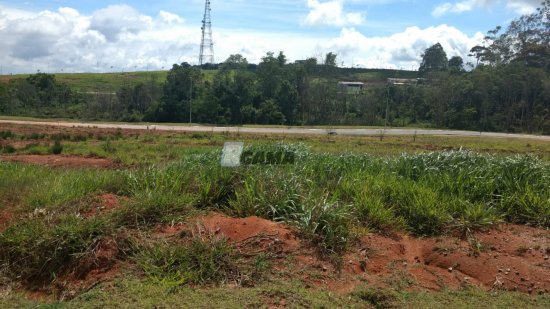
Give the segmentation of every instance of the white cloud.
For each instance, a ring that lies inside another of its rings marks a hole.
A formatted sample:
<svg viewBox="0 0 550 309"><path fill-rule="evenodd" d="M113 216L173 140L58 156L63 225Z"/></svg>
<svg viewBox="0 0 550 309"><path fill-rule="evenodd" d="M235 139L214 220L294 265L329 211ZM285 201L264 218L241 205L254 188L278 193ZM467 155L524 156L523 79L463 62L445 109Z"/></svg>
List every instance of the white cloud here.
<svg viewBox="0 0 550 309"><path fill-rule="evenodd" d="M530 13L534 11L538 5L540 5L541 0L464 0L462 1L452 3L450 2L443 3L435 7L432 12L432 16L439 17L445 15L449 13L461 13L473 10L477 8L486 8L493 5L498 5L504 1L507 8L518 13L523 14Z"/></svg>
<svg viewBox="0 0 550 309"><path fill-rule="evenodd" d="M344 12L344 4L343 0L334 0L323 2L318 1L320 0L307 0L307 5L310 11L303 21L304 25L317 26L334 26L357 25L364 23L364 17L362 13L356 12L348 13Z"/></svg>
<svg viewBox="0 0 550 309"><path fill-rule="evenodd" d="M429 47L439 42L444 48L449 58L453 56L460 56L469 62L468 55L470 49L482 41L483 35L479 32L471 38L456 28L445 25L440 26L421 29L417 27L410 27L399 33L386 37L367 37L353 28L345 28L341 31L340 36L321 46L324 51L337 51L339 59L349 65L358 65L364 67L404 69L418 68L422 53Z"/></svg>
<svg viewBox="0 0 550 309"><path fill-rule="evenodd" d="M90 30L96 30L103 34L108 41L116 41L120 35L131 33L137 33L151 25L152 21L151 17L142 15L135 9L127 5L111 5L107 7L99 10L94 13L91 19Z"/></svg>
<svg viewBox="0 0 550 309"><path fill-rule="evenodd" d="M194 64L198 62L200 35L200 25L188 25L179 15L162 11L156 16L147 16L128 6L110 6L87 15L70 8L61 8L56 11L30 12L9 10L0 6L0 36L2 40L0 47L0 61L4 73L53 72L102 72L116 70L137 70L169 68L174 63L188 62ZM338 53L339 63L344 62L348 66L352 64L375 68L405 68L418 67L420 55L428 47L440 41L449 56L459 55L466 57L470 48L483 39L481 33L471 38L455 28L444 25L422 29L414 26L387 37L368 37L353 28L344 27L338 36L312 36L297 32L284 32L280 33L216 28L214 34L216 61L221 62L231 54L240 53L253 63L258 63L267 51L284 51L290 60L298 60L332 51ZM120 23L115 16L124 14Z"/></svg>
<svg viewBox="0 0 550 309"><path fill-rule="evenodd" d="M507 1L507 8L508 8L520 14L527 14L531 13L535 11L537 7L539 7L542 2L542 0L511 0Z"/></svg>

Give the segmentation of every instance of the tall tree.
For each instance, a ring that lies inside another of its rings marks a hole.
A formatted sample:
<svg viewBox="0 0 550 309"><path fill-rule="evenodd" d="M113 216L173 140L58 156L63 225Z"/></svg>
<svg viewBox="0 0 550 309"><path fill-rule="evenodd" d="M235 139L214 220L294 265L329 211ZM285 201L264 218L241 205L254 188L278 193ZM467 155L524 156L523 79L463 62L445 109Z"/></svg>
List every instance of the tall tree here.
<svg viewBox="0 0 550 309"><path fill-rule="evenodd" d="M195 91L200 85L202 77L200 71L186 63L182 63L181 65L175 64L169 72L163 88L163 95L161 99L161 103L156 113L157 121L166 122L182 122L189 121L189 117L191 106L190 104L194 96Z"/></svg>
<svg viewBox="0 0 550 309"><path fill-rule="evenodd" d="M464 62L461 56L453 56L450 60L449 58L448 66L449 70L454 73L460 72L464 72Z"/></svg>
<svg viewBox="0 0 550 309"><path fill-rule="evenodd" d="M426 73L436 71L441 71L447 69L448 65L448 61L447 56L441 44L439 42L425 50L424 54L422 56L422 61L419 70L422 73Z"/></svg>

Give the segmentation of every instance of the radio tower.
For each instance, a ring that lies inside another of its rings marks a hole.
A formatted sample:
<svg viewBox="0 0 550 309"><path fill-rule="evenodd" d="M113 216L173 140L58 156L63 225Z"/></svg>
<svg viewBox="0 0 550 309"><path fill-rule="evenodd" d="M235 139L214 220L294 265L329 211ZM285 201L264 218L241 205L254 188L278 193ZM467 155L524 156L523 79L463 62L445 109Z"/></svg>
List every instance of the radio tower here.
<svg viewBox="0 0 550 309"><path fill-rule="evenodd" d="M211 13L210 0L205 0L205 6L204 17L202 21L202 26L201 28L202 32L202 36L200 50L199 62L201 66L204 64L209 63L214 64L214 53L212 36L211 19Z"/></svg>

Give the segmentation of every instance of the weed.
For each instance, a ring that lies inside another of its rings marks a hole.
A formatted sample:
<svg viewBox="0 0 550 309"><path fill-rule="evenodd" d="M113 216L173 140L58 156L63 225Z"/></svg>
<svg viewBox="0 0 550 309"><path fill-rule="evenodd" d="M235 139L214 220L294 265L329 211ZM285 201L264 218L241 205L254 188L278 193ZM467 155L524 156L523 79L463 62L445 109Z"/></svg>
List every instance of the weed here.
<svg viewBox="0 0 550 309"><path fill-rule="evenodd" d="M207 284L209 283L218 284L225 283L237 277L238 271L235 264L235 254L225 239L218 236L210 235L194 235L188 243L181 245L173 245L165 243L159 243L150 245L143 248L137 254L136 259L138 264L145 273L150 277L171 286L176 286L191 283Z"/></svg>
<svg viewBox="0 0 550 309"><path fill-rule="evenodd" d="M7 139L11 139L15 138L15 134L11 131L9 130L5 130L7 131L0 131L0 139L4 139L3 140Z"/></svg>
<svg viewBox="0 0 550 309"><path fill-rule="evenodd" d="M341 253L346 249L353 236L350 229L351 223L351 210L350 206L330 203L325 200L321 200L312 205L307 205L301 204L296 207L293 212L286 215L286 221L298 227L303 234L315 244L322 254L327 254L334 257L339 258Z"/></svg>
<svg viewBox="0 0 550 309"><path fill-rule="evenodd" d="M111 154L116 152L116 148L114 147L110 138L107 138L102 144L102 149L107 153L111 153Z"/></svg>
<svg viewBox="0 0 550 309"><path fill-rule="evenodd" d="M354 296L362 300L367 302L375 308L380 309L387 309L396 307L397 297L397 292L389 289L375 288L366 288L368 289L363 289L354 293Z"/></svg>
<svg viewBox="0 0 550 309"><path fill-rule="evenodd" d="M59 274L64 271L81 255L108 232L108 227L105 221L98 219L85 221L75 216L61 217L53 226L48 222L38 218L28 220L12 225L6 230L0 234L0 266L12 279L18 279L28 283L50 282Z"/></svg>
<svg viewBox="0 0 550 309"><path fill-rule="evenodd" d="M194 132L196 133L192 133L190 137L193 139L204 139L208 138L208 134L206 133L200 133Z"/></svg>
<svg viewBox="0 0 550 309"><path fill-rule="evenodd" d="M53 154L57 155L62 153L63 149L63 145L58 141L55 141L53 146L50 148L50 152Z"/></svg>
<svg viewBox="0 0 550 309"><path fill-rule="evenodd" d="M8 145L0 145L0 153L4 153L8 154L15 153L16 151L16 150L12 145L6 144Z"/></svg>
<svg viewBox="0 0 550 309"><path fill-rule="evenodd" d="M503 215L501 214L493 207L482 204L472 204L468 202L462 201L459 210L460 213L455 221L456 223L452 226L457 229L460 234L466 237L475 231L483 230L500 223L503 221Z"/></svg>
<svg viewBox="0 0 550 309"><path fill-rule="evenodd" d="M141 193L135 196L133 200L116 211L114 215L114 221L117 226L128 226L132 227L149 226L162 222L169 222L173 220L175 216L184 216L190 212L192 203L192 197L185 195L182 196L153 191L149 193Z"/></svg>

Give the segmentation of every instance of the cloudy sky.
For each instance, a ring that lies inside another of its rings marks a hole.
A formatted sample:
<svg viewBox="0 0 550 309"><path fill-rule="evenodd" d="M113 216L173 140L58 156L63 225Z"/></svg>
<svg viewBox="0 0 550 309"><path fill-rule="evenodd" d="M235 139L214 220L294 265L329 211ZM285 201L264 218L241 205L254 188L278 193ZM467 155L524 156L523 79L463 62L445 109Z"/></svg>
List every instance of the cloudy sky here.
<svg viewBox="0 0 550 309"><path fill-rule="evenodd" d="M221 62L232 54L240 53L255 64L269 51L284 51L290 61L320 56L330 51L337 53L339 65L375 68L390 68L417 69L424 49L438 42L442 44L449 57L457 55L467 58L468 50L481 41L485 33L498 25L505 25L522 14L532 12L542 0L436 0L432 1L410 0L211 0L216 62ZM126 71L169 68L174 63L188 62L197 65L201 32L201 23L204 6L204 0L158 0L154 1L132 0L84 0L76 1L54 0L48 1L0 0L0 66L3 74L37 72L95 72Z"/></svg>

